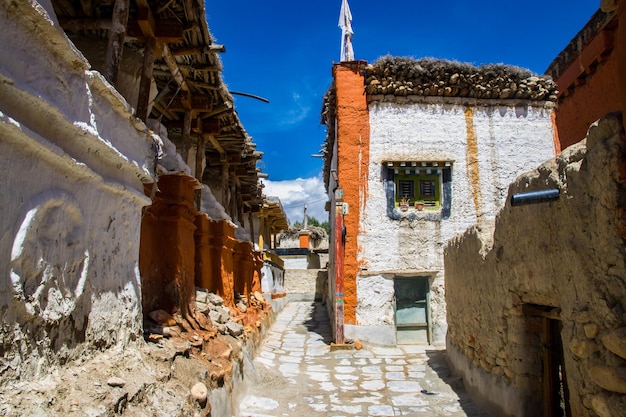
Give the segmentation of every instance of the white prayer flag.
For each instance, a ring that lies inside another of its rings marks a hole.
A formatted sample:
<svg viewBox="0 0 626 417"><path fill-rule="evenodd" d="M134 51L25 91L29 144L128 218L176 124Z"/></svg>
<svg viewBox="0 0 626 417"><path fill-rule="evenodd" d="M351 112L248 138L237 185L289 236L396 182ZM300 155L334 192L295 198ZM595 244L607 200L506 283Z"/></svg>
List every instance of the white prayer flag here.
<svg viewBox="0 0 626 417"><path fill-rule="evenodd" d="M342 0L339 21L339 26L342 30L342 35L341 50L340 61L354 61L354 54L352 46L352 40L353 32L351 22L352 24L352 16L347 0Z"/></svg>

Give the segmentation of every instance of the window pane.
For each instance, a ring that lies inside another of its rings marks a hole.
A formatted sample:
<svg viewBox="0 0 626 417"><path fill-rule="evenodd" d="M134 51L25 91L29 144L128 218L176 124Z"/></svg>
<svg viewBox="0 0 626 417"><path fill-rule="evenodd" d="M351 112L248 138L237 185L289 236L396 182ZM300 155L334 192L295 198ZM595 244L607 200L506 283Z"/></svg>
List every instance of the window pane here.
<svg viewBox="0 0 626 417"><path fill-rule="evenodd" d="M420 197L423 198L435 197L435 181L429 180L420 180Z"/></svg>
<svg viewBox="0 0 626 417"><path fill-rule="evenodd" d="M414 181L410 180L400 180L398 184L399 184L399 187L398 192L399 190L398 198L402 198L405 197L413 198L414 196Z"/></svg>

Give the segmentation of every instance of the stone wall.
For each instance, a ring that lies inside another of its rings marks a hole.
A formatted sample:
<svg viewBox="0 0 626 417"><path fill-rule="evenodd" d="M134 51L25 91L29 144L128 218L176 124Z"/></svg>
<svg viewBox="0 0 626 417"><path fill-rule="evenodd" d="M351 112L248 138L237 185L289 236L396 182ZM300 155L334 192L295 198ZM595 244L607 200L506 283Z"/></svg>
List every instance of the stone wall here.
<svg viewBox="0 0 626 417"><path fill-rule="evenodd" d="M548 189L560 189L560 198L556 201L516 206L507 203L494 224L477 225L447 244L445 251L445 277L448 326L447 348L452 367L464 376L466 388L498 416L534 416L543 414L543 353L542 326L547 320L532 312L539 310L560 322L564 367L569 393L571 416L618 416L626 409L626 330L626 269L624 243L626 232L624 213L626 140L619 117L609 116L590 127L586 140L565 150L561 156L518 178L509 188L509 194Z"/></svg>
<svg viewBox="0 0 626 417"><path fill-rule="evenodd" d="M327 271L324 269L285 269L285 281L284 288L287 295L291 300L322 300L326 291Z"/></svg>

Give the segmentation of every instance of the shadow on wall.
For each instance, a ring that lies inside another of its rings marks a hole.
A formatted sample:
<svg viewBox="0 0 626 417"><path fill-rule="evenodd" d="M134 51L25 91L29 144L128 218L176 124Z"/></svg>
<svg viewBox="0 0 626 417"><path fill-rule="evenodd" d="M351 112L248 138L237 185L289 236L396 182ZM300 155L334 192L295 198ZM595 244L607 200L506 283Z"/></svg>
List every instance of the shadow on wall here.
<svg viewBox="0 0 626 417"><path fill-rule="evenodd" d="M323 303L317 301L313 303L312 302L313 308L310 319L304 322L304 325L307 331L311 333L315 333L322 337L322 341L329 346L333 342L333 337L329 315Z"/></svg>
<svg viewBox="0 0 626 417"><path fill-rule="evenodd" d="M327 297L327 292L328 270L319 270L317 273L316 283L315 290L315 296L314 300L317 302L323 302Z"/></svg>
<svg viewBox="0 0 626 417"><path fill-rule="evenodd" d="M488 417L489 415L484 412L474 404L464 386L463 377L453 374L446 359L446 351L440 350L428 350L425 352L428 357L427 364L432 370L436 372L440 379L445 383L452 388L459 398L459 404L468 417ZM439 395L435 387L423 386L421 392L424 395Z"/></svg>

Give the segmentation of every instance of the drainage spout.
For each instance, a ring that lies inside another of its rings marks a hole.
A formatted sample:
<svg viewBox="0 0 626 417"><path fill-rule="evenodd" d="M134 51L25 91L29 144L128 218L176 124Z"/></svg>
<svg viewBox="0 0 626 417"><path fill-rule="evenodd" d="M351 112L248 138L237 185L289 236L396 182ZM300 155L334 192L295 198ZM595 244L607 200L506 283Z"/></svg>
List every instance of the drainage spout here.
<svg viewBox="0 0 626 417"><path fill-rule="evenodd" d="M527 204L531 204L544 202L551 201L559 199L560 193L560 189L550 189L546 190L542 190L522 193L515 194L511 196L511 206L517 206Z"/></svg>

